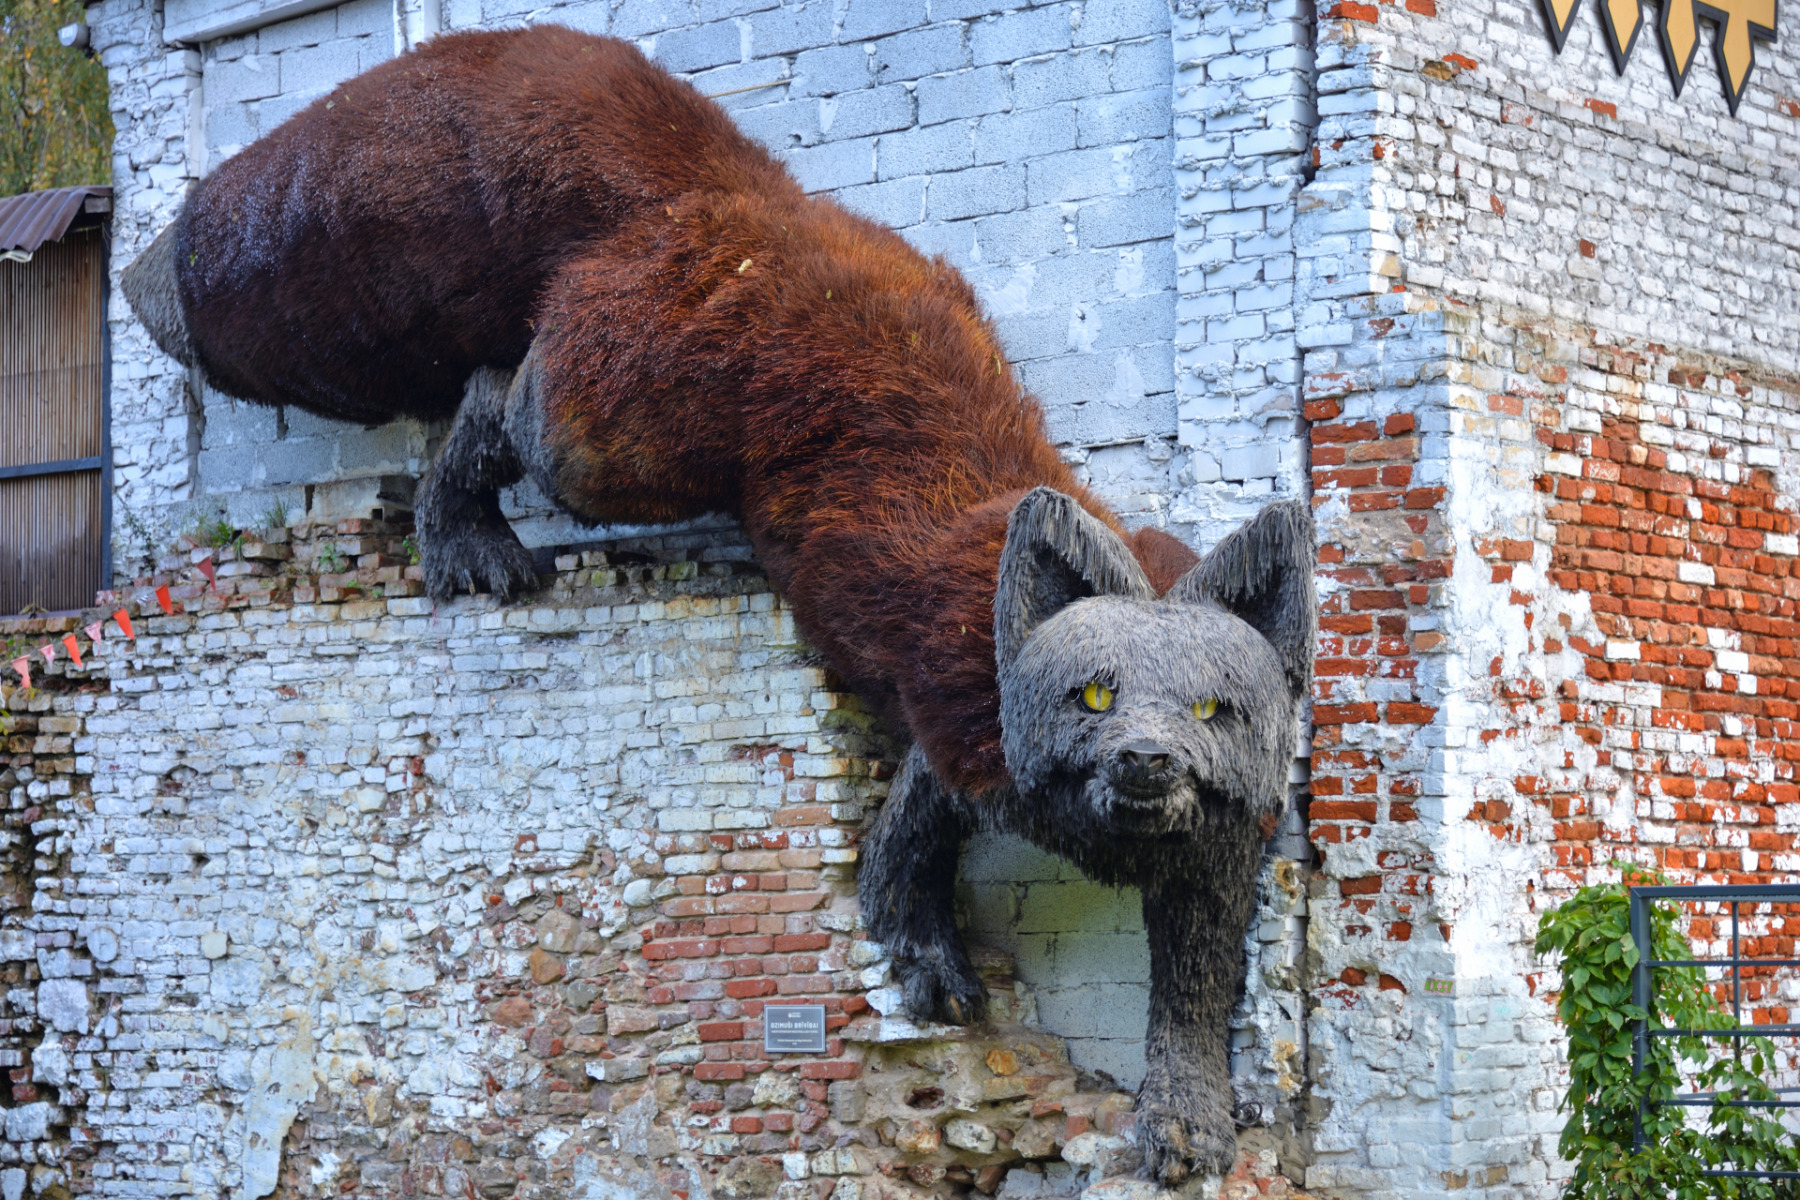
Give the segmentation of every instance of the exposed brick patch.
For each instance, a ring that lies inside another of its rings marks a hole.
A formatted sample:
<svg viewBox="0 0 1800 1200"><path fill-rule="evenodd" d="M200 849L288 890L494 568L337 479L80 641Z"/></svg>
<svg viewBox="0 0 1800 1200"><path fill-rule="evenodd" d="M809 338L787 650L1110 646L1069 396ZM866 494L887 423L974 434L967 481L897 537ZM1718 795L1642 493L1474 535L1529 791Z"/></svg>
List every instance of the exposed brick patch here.
<svg viewBox="0 0 1800 1200"><path fill-rule="evenodd" d="M1540 429L1548 468L1538 481L1555 534L1546 575L1558 588L1584 594L1593 614L1591 632L1571 628L1567 617L1532 633L1546 653L1571 653L1580 669L1550 696L1529 681L1509 679L1498 685L1507 700L1553 707L1564 729L1611 757L1606 771L1524 776L1514 783L1519 795L1551 816L1558 864L1571 884L1622 851L1684 877L1739 881L1774 878L1795 848L1780 807L1800 799L1789 745L1800 695L1794 497L1783 493L1766 465L1770 413L1800 409L1800 382L1747 379L1727 365L1676 358L1655 348L1611 347L1584 351L1588 383L1609 379L1621 400L1600 411L1570 407L1562 429ZM1598 819L1606 807L1629 797L1638 819L1629 827ZM1735 415L1729 424L1714 423L1720 408Z"/></svg>

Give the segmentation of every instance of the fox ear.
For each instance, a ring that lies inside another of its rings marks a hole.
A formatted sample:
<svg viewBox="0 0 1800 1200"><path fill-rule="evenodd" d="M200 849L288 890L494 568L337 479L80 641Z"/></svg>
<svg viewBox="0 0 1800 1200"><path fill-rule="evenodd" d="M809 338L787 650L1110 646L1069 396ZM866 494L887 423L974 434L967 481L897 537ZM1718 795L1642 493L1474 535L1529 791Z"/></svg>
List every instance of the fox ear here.
<svg viewBox="0 0 1800 1200"><path fill-rule="evenodd" d="M1256 628L1279 652L1292 696L1298 700L1310 692L1317 619L1314 575L1317 553L1315 528L1309 504L1301 499L1268 504L1255 518L1225 538L1169 590L1167 599L1222 608Z"/></svg>
<svg viewBox="0 0 1800 1200"><path fill-rule="evenodd" d="M1010 514L994 603L996 658L1002 672L1013 662L1027 637L1040 623L1075 600L1096 595L1116 595L1150 600L1155 594L1125 541L1068 495L1047 487L1038 487L1022 498Z"/></svg>

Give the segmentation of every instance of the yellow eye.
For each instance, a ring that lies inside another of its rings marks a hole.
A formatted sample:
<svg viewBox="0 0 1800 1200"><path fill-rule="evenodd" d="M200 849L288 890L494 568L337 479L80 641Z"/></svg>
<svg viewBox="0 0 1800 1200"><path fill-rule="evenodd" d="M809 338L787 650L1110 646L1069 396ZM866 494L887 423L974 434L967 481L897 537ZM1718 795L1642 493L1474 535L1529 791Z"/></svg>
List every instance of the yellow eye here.
<svg viewBox="0 0 1800 1200"><path fill-rule="evenodd" d="M1092 712L1106 712L1112 705L1114 698L1114 691L1096 680L1087 684L1081 692L1082 703Z"/></svg>
<svg viewBox="0 0 1800 1200"><path fill-rule="evenodd" d="M1192 707L1193 714L1202 721L1209 720L1216 714L1219 704L1217 698L1207 698L1194 703Z"/></svg>

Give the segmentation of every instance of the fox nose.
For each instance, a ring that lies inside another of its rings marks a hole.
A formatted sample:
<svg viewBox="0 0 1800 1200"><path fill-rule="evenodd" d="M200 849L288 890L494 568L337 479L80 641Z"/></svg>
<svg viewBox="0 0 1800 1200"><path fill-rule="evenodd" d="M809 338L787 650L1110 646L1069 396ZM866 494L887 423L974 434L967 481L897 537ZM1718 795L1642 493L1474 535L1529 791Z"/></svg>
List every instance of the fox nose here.
<svg viewBox="0 0 1800 1200"><path fill-rule="evenodd" d="M1148 740L1138 740L1124 746L1121 752L1121 765L1127 774L1137 780L1146 780L1160 773L1168 765L1169 751L1159 744Z"/></svg>

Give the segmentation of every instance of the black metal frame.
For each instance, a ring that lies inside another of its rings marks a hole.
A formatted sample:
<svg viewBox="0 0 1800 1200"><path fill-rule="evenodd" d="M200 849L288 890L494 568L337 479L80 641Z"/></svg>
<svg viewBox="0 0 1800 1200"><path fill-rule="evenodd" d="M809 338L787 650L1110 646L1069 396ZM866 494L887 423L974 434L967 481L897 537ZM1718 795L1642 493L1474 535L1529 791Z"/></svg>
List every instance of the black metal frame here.
<svg viewBox="0 0 1800 1200"><path fill-rule="evenodd" d="M1750 1037L1800 1037L1800 1024L1741 1027L1741 970L1746 966L1763 967L1800 966L1800 959L1745 958L1741 955L1738 906L1742 903L1783 903L1800 905L1800 884L1708 885L1631 887L1629 891L1629 930L1639 957L1632 976L1632 1003L1648 1013L1651 996L1651 972L1658 967L1728 967L1731 973L1732 1013L1740 1027L1723 1031L1659 1026L1651 1029L1646 1018L1634 1022L1633 1074L1641 1073L1650 1037L1684 1037L1735 1039ZM1731 913L1731 949L1726 959L1651 959L1649 905L1659 900L1727 903ZM1718 1168L1702 1171L1705 1176L1774 1179L1800 1179L1800 1171L1763 1171ZM1670 1105L1687 1107L1710 1106L1716 1101L1716 1093L1693 1093L1654 1103L1655 1108ZM1743 1100L1725 1102L1731 1107L1800 1108L1800 1099L1779 1099L1764 1101ZM1643 1139L1641 1108L1634 1128L1634 1149L1642 1149ZM1772 1089L1777 1093L1800 1093L1799 1087Z"/></svg>

